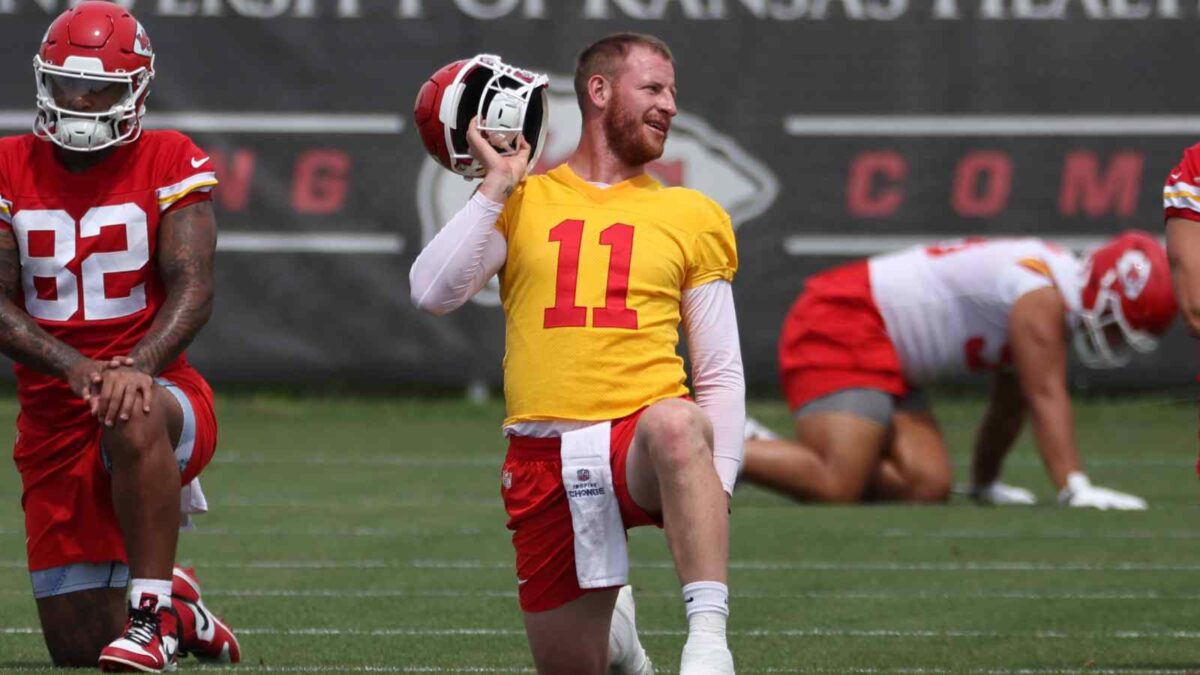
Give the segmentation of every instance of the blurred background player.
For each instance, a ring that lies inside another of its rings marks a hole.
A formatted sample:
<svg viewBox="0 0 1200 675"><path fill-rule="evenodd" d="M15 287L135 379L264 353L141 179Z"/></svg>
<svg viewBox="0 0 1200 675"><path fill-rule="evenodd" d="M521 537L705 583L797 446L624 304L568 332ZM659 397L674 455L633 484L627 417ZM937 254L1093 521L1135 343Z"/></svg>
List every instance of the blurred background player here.
<svg viewBox="0 0 1200 675"><path fill-rule="evenodd" d="M181 133L142 131L141 120L155 63L151 44L140 22L116 3L84 2L54 19L35 58L38 111L33 134L0 139L0 350L15 360L21 409L14 458L22 479L29 569L45 640L55 664L144 671L173 670L179 649L236 662L240 655L234 635L204 608L192 570L173 569L181 510L181 485L192 484L182 501L203 504L195 478L213 456L217 431L209 385L186 361L183 352L210 315L213 290L212 266L217 234L209 194L216 181L208 156Z"/></svg>
<svg viewBox="0 0 1200 675"><path fill-rule="evenodd" d="M1177 313L1164 249L1152 236L1131 230L1107 242L1082 261L1070 252L1038 239L968 239L881 255L814 275L791 308L779 339L779 361L783 390L793 414L796 441L782 440L752 420L748 421L744 479L806 501L855 502L864 500L945 501L951 492L951 466L941 433L920 387L947 375L992 372L991 397L975 441L969 493L977 501L995 504L1033 504L1032 492L999 482L1002 464L1028 414L1042 460L1063 505L1108 509L1144 509L1145 502L1137 497L1092 485L1081 468L1067 383L1067 345L1072 333L1079 357L1089 367L1108 368L1124 365L1132 352L1150 352Z"/></svg>
<svg viewBox="0 0 1200 675"><path fill-rule="evenodd" d="M485 140L472 120L466 138L486 175L477 192L417 258L410 275L414 303L437 315L461 306L499 271L506 322L505 388L509 450L502 472L502 491L517 554L518 591L533 659L541 673L603 673L610 661L617 672L652 672L637 641L627 602L613 606L628 575L624 528L652 524L663 526L681 584L690 628L679 671L685 675L734 672L724 633L727 615L728 502L741 458L744 384L731 284L738 262L730 218L719 205L696 191L664 187L645 173L647 163L661 157L676 109L674 63L667 45L651 36L616 33L584 49L578 60L574 86L583 117L580 144L566 162L546 174L525 179L533 148L521 137L515 152L498 153L490 142L508 147L508 139L496 133ZM446 114L428 84L417 101L418 124L440 110L440 119L464 128L473 111ZM697 402L688 401L683 362L676 352L680 318L688 339ZM494 127L496 109L485 103L480 124Z"/></svg>

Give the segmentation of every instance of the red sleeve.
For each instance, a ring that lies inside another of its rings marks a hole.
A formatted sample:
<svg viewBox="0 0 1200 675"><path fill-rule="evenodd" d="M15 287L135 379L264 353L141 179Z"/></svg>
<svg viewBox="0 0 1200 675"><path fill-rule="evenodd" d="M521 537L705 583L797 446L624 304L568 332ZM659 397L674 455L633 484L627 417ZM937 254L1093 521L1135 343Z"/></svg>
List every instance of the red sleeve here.
<svg viewBox="0 0 1200 675"><path fill-rule="evenodd" d="M1172 169L1165 182L1163 195L1164 211L1164 219L1179 218L1200 222L1200 160L1200 143L1186 149L1179 164Z"/></svg>
<svg viewBox="0 0 1200 675"><path fill-rule="evenodd" d="M165 212L177 206L193 203L209 198L209 194L217 182L212 160L209 154L200 149L186 135L175 133L172 145L164 152L157 196L161 211Z"/></svg>
<svg viewBox="0 0 1200 675"><path fill-rule="evenodd" d="M205 201L211 201L211 190L196 190L175 201L164 208L163 213L168 213L187 206L193 204Z"/></svg>

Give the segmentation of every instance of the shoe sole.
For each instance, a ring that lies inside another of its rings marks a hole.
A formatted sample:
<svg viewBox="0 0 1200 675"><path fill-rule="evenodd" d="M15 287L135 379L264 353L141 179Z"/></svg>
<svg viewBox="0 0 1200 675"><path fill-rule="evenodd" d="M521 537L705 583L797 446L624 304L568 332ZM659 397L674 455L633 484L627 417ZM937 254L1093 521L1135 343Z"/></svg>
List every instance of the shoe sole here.
<svg viewBox="0 0 1200 675"><path fill-rule="evenodd" d="M135 662L116 657L106 656L99 657L99 666L102 672L174 672L177 668L177 663L169 663L165 668L159 669L146 667Z"/></svg>

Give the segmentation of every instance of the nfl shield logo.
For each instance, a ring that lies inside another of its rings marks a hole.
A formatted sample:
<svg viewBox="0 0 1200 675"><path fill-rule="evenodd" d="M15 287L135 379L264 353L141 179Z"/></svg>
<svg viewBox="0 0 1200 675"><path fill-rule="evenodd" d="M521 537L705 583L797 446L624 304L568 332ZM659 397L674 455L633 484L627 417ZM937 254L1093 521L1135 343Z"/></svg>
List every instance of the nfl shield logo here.
<svg viewBox="0 0 1200 675"><path fill-rule="evenodd" d="M581 482L585 482L590 480L590 472L587 468L577 470L577 479Z"/></svg>

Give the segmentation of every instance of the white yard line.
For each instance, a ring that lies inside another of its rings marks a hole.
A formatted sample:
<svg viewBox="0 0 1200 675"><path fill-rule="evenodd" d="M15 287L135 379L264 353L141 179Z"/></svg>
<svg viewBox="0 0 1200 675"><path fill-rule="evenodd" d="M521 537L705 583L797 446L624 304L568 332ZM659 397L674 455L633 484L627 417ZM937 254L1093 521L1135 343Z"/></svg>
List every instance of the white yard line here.
<svg viewBox="0 0 1200 675"><path fill-rule="evenodd" d="M742 571L915 572L999 572L1199 572L1200 564L1175 564L1136 562L1080 563L1059 563L1032 561L895 562L859 561L772 561L734 560L729 563L730 569ZM186 560L181 562L201 568L316 570L341 569L374 569L495 570L512 572L513 561L488 561L464 559L422 560L370 559L366 560L262 560L240 561L218 560ZM670 560L631 562L633 568L673 570L674 566ZM0 568L25 569L25 560L0 560Z"/></svg>
<svg viewBox="0 0 1200 675"><path fill-rule="evenodd" d="M1200 631L1180 630L1147 631L1135 630L1118 630L1087 632L1074 632L1053 630L1005 632L999 631L956 630L854 629L809 627L805 628L734 630L727 631L730 636L772 638L778 637L935 639L954 638L971 638L1039 640L1138 640L1153 639L1192 640L1200 638ZM296 637L326 636L347 637L361 636L376 637L468 637L525 636L523 628L435 628L409 627L361 629L357 628L316 627L293 628L243 627L237 629L238 636L273 636ZM40 635L40 629L33 627L0 627L0 635ZM642 636L687 636L687 630L651 630L638 630Z"/></svg>
<svg viewBox="0 0 1200 675"><path fill-rule="evenodd" d="M1023 532L985 529L963 530L923 531L895 528L877 532L853 532L856 539L904 539L993 540L997 539L1054 540L1122 540L1137 541L1200 540L1200 532L1183 530L1155 531L1124 531L1056 530L1037 532ZM453 535L462 536L477 536L488 530L475 527L446 528L434 527L387 528L277 527L245 528L213 527L200 525L187 536L250 537L273 536L326 538L394 538ZM300 508L324 511L327 507L305 502L299 502L290 505L274 504L281 508L295 509ZM0 536L24 536L23 528L0 528ZM499 500L475 505L500 510ZM428 504L412 503L394 508L413 508ZM213 508L227 508L229 504L215 504Z"/></svg>
<svg viewBox="0 0 1200 675"><path fill-rule="evenodd" d="M464 497L436 496L425 499L405 499L362 497L355 499L322 500L318 499L279 499L230 495L208 499L212 509L239 508L277 508L290 510L301 509L322 511L333 510L429 508L448 506L482 508L501 510L503 505L499 497L469 499Z"/></svg>
<svg viewBox="0 0 1200 675"><path fill-rule="evenodd" d="M1179 668L1132 667L1128 668L968 668L952 668L910 667L894 665L885 668L863 667L826 667L818 666L791 668L738 668L743 673L786 674L839 674L872 675L878 673L894 673L904 675L939 675L953 673L976 675L1123 675L1137 673L1179 673L1184 671ZM285 666L260 665L254 666L254 672L295 673L335 673L344 672L367 673L525 673L534 672L532 668L514 667L505 668L462 666L382 666L365 665ZM244 666L194 665L188 669L199 672L247 672ZM59 670L47 667L22 669L31 672L62 672ZM672 669L656 667L656 671L665 675L676 672Z"/></svg>
<svg viewBox="0 0 1200 675"><path fill-rule="evenodd" d="M358 457L333 454L313 453L298 456L268 455L257 453L220 452L215 455L212 461L219 464L253 465L326 466L369 466L454 467L483 467L499 469L503 462L503 448L499 445L496 455L450 457L430 455L367 455ZM1099 458L1089 458L1088 465L1119 468L1140 467L1194 467L1196 457L1181 455L1166 457L1146 457L1113 459ZM1014 458L1006 461L1006 466L1042 466L1039 460L1032 458Z"/></svg>
<svg viewBox="0 0 1200 675"><path fill-rule="evenodd" d="M493 457L474 456L454 457L391 455L373 455L358 457L349 457L342 455L313 454L289 457L285 456L267 456L259 454L242 454L234 453L217 453L212 461L219 464L258 465L319 466L364 466L439 467L489 467L498 470L503 462L502 451Z"/></svg>
<svg viewBox="0 0 1200 675"><path fill-rule="evenodd" d="M250 537L277 537L281 536L323 538L395 538L456 535L457 536L478 536L484 531L479 528L440 528L436 527L396 529L382 528L324 528L320 527L304 528L269 527L251 529L198 526L195 530L189 531L187 536ZM0 535L17 536L24 536L24 529L0 528Z"/></svg>
<svg viewBox="0 0 1200 675"><path fill-rule="evenodd" d="M948 601L1009 600L1038 602L1059 601L1098 601L1102 602L1125 601L1147 602L1172 601L1191 602L1200 600L1200 593L1169 594L1142 591L1078 592L1056 592L984 591L955 593L929 589L894 592L819 591L797 592L733 591L730 598L737 600L825 600L848 601ZM419 590L397 589L354 590L338 589L219 589L205 588L205 597L233 597L324 599L337 598L364 599L408 598L431 599L513 599L517 597L517 590ZM678 599L678 592L646 591L638 590L637 599ZM0 595L23 596L30 595L27 589L0 590Z"/></svg>
<svg viewBox="0 0 1200 675"><path fill-rule="evenodd" d="M1169 540L1187 540L1200 539L1200 531L1184 530L1155 530L1151 531L1135 530L1100 531L1078 529L1058 529L1042 531L1008 531L1001 529L961 529L924 531L899 528L891 528L878 533L856 533L856 536L864 537L879 536L885 538L974 539L1032 539L1129 540L1140 541Z"/></svg>

